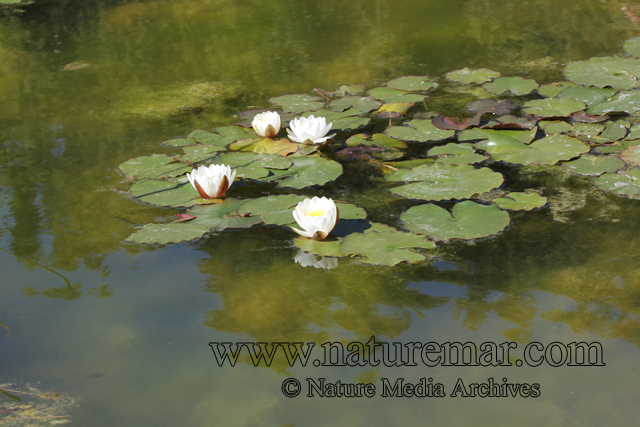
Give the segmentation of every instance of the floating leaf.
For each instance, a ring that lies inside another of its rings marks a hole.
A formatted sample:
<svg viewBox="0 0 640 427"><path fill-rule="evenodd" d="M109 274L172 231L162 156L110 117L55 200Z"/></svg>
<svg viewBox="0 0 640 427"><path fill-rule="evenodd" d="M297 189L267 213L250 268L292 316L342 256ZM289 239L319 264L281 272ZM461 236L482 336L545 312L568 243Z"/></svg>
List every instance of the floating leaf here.
<svg viewBox="0 0 640 427"><path fill-rule="evenodd" d="M338 178L342 173L342 165L334 161L319 157L293 157L290 159L293 164L289 169L281 171L272 171L273 175L260 179L263 181L272 181L285 178L279 185L279 187L289 187L298 189L318 185L323 185Z"/></svg>
<svg viewBox="0 0 640 427"><path fill-rule="evenodd" d="M184 155L180 157L183 161L187 161L192 163L196 163L205 161L211 159L217 155L222 151L227 151L225 147L220 146L212 144L208 144L202 145L198 144L198 145L183 147Z"/></svg>
<svg viewBox="0 0 640 427"><path fill-rule="evenodd" d="M552 165L561 160L569 160L589 151L589 147L577 139L560 134L555 134L536 141L529 145L524 144L512 138L499 135L491 135L487 141L482 141L475 144L475 147L485 150L488 153L497 161L503 161L516 164L529 164Z"/></svg>
<svg viewBox="0 0 640 427"><path fill-rule="evenodd" d="M562 121L540 121L540 127L544 130L547 135L562 133L567 133L574 130L574 127L569 123Z"/></svg>
<svg viewBox="0 0 640 427"><path fill-rule="evenodd" d="M566 98L577 100L583 102L590 107L601 103L608 100L616 93L615 89L600 88L580 86L567 88L558 95L558 99L568 99Z"/></svg>
<svg viewBox="0 0 640 427"><path fill-rule="evenodd" d="M197 216L194 220L189 222L189 224L200 225L212 228L212 229L221 230L229 228L249 228L263 222L262 216L247 216L238 214L238 208L249 201L228 198L220 203L207 205L199 205L194 207L186 212L188 215Z"/></svg>
<svg viewBox="0 0 640 427"><path fill-rule="evenodd" d="M426 76L405 76L392 80L387 83L388 88L406 91L425 91L434 88L438 87L438 84L433 80Z"/></svg>
<svg viewBox="0 0 640 427"><path fill-rule="evenodd" d="M477 194L484 193L500 186L503 182L503 175L488 168L477 169L469 165L454 166L456 165L434 163L433 165L422 165L409 170L401 169L387 176L387 180L393 182L406 182L421 181L391 189L392 193L409 199L436 200L465 199Z"/></svg>
<svg viewBox="0 0 640 427"><path fill-rule="evenodd" d="M444 75L446 79L457 83L468 84L472 83L481 84L490 81L495 78L500 77L500 73L486 68L476 69L471 69L466 67L462 69L449 72Z"/></svg>
<svg viewBox="0 0 640 427"><path fill-rule="evenodd" d="M492 136L504 136L515 139L523 143L527 144L535 138L537 131L537 127L529 131L523 130L505 130L483 129L471 129L461 132L458 136L458 140L460 141L481 140L490 138Z"/></svg>
<svg viewBox="0 0 640 427"><path fill-rule="evenodd" d="M240 126L224 126L222 127L215 128L215 131L219 133L223 138L223 139L235 141L240 139L253 138L257 137L256 131L246 129ZM220 145L216 139L211 142L218 145Z"/></svg>
<svg viewBox="0 0 640 427"><path fill-rule="evenodd" d="M640 90L633 90L629 91L621 91L608 100L592 106L588 109L588 113L593 114L603 114L615 112L625 112L629 114L633 114L640 111Z"/></svg>
<svg viewBox="0 0 640 427"><path fill-rule="evenodd" d="M509 91L512 95L516 96L527 95L539 87L538 83L531 79L525 79L521 77L500 77L488 83L483 84L483 88L488 92L498 95L501 95Z"/></svg>
<svg viewBox="0 0 640 427"><path fill-rule="evenodd" d="M144 179L132 184L130 190L131 195L146 203L162 206L181 207L188 207L196 204L199 196L196 190L191 186L189 182L179 184L156 180L150 180Z"/></svg>
<svg viewBox="0 0 640 427"><path fill-rule="evenodd" d="M636 123L636 124L631 125L629 129L629 133L627 135L624 139L627 140L633 140L640 139L640 123Z"/></svg>
<svg viewBox="0 0 640 427"><path fill-rule="evenodd" d="M188 137L193 139L202 144L213 144L221 146L225 146L232 142L233 142L233 138L225 138L223 135L202 130L195 130L188 135Z"/></svg>
<svg viewBox="0 0 640 427"><path fill-rule="evenodd" d="M452 164L457 165L478 163L486 160L489 158L475 152L472 144L464 143L466 144L458 144L450 143L443 146L434 147L426 153L429 156L438 156L436 162L446 164Z"/></svg>
<svg viewBox="0 0 640 427"><path fill-rule="evenodd" d="M506 115L504 116L496 117L491 120L486 124L481 127L484 129L492 129L515 130L530 130L535 128L538 120L527 117L518 117L511 115Z"/></svg>
<svg viewBox="0 0 640 427"><path fill-rule="evenodd" d="M637 79L640 74L640 60L632 58L612 57L602 57L600 58L592 58L587 60L574 62L566 66L564 74L568 80L577 84L588 86L593 86L601 88L609 86L615 89L630 89L640 87L640 83Z"/></svg>
<svg viewBox="0 0 640 427"><path fill-rule="evenodd" d="M593 123L575 123L572 129L569 134L580 138L583 137L594 137L599 135L605 128L605 126L599 124Z"/></svg>
<svg viewBox="0 0 640 427"><path fill-rule="evenodd" d="M592 124L593 123L600 123L608 120L610 118L606 115L600 116L594 115L590 115L583 111L572 114L571 119L575 122Z"/></svg>
<svg viewBox="0 0 640 427"><path fill-rule="evenodd" d="M455 135L455 131L451 130L446 130L440 129L433 125L430 120L414 119L408 122L407 121L408 126L393 126L387 129L385 132L389 136L403 140L423 142L428 141L438 141L447 139L452 137Z"/></svg>
<svg viewBox="0 0 640 427"><path fill-rule="evenodd" d="M147 224L126 239L126 241L136 243L158 244L177 243L196 239L201 237L209 231L209 227L189 223L183 224L174 222L165 224Z"/></svg>
<svg viewBox="0 0 640 427"><path fill-rule="evenodd" d="M345 97L332 100L328 105L328 109L332 111L343 111L353 107L361 113L366 113L379 108L382 104L374 99L373 97L365 96L345 96Z"/></svg>
<svg viewBox="0 0 640 427"><path fill-rule="evenodd" d="M640 164L640 146L636 145L631 147L629 147L620 153L621 159L628 163L636 164L636 165Z"/></svg>
<svg viewBox="0 0 640 427"><path fill-rule="evenodd" d="M404 91L392 89L387 87L379 87L371 89L367 92L370 96L383 101L386 103L401 102L411 103L420 102L424 100L427 97L423 95L414 94Z"/></svg>
<svg viewBox="0 0 640 427"><path fill-rule="evenodd" d="M329 92L325 92L329 95L334 96L357 95L365 91L365 85L343 85L339 89Z"/></svg>
<svg viewBox="0 0 640 427"><path fill-rule="evenodd" d="M276 105L281 106L284 112L289 112L298 114L309 111L314 111L323 108L324 104L319 97L311 95L299 94L295 94L291 95L285 95L268 99L269 101Z"/></svg>
<svg viewBox="0 0 640 427"><path fill-rule="evenodd" d="M364 233L354 233L346 236L339 246L340 252L345 255L352 255L356 254L366 257L363 261L369 264L391 266L398 264L402 262L407 262L411 264L422 261L426 258L422 255L408 250L410 248L418 248L431 249L435 247L434 243L430 241L424 236L397 231L371 231Z"/></svg>
<svg viewBox="0 0 640 427"><path fill-rule="evenodd" d="M522 111L527 114L531 114L537 117L544 118L567 117L574 113L585 109L586 107L585 103L569 98L560 99L554 98L546 98L548 99L533 100L526 102L523 106Z"/></svg>
<svg viewBox="0 0 640 427"><path fill-rule="evenodd" d="M350 117L346 117L341 119L334 121L332 125L332 130L338 130L357 129L368 125L371 119L367 118Z"/></svg>
<svg viewBox="0 0 640 427"><path fill-rule="evenodd" d="M292 212L295 206L306 198L305 196L291 195L271 195L255 199L250 200L238 207L238 213L243 214L248 213L252 216L261 216L265 224L280 225L290 224L295 222Z"/></svg>
<svg viewBox="0 0 640 427"><path fill-rule="evenodd" d="M516 211L530 211L537 208L540 208L547 203L547 199L539 194L534 192L530 193L513 192L508 194L503 198L498 198L494 200L495 204L502 209Z"/></svg>
<svg viewBox="0 0 640 427"><path fill-rule="evenodd" d="M194 145L197 143L194 139L190 138L175 138L177 139L173 139L162 142L161 144L170 147L182 147L187 146Z"/></svg>
<svg viewBox="0 0 640 427"><path fill-rule="evenodd" d="M428 204L413 206L401 214L400 219L405 228L420 234L425 234L430 237L437 240L462 239L468 240L485 237L499 233L509 225L510 218L508 213L499 209L494 205L483 205L470 201L464 201L455 205L451 212L433 204Z"/></svg>
<svg viewBox="0 0 640 427"><path fill-rule="evenodd" d="M350 137L346 142L347 146L355 146L359 145L380 147L396 149L403 149L408 147L407 143L390 137L384 134L378 134L373 135L369 141L367 134L357 134Z"/></svg>
<svg viewBox="0 0 640 427"><path fill-rule="evenodd" d="M562 92L568 88L574 87L578 86L573 83L564 81L560 82L555 82L548 84L540 86L537 90L538 94L545 97L550 98L555 97Z"/></svg>
<svg viewBox="0 0 640 427"><path fill-rule="evenodd" d="M607 123L603 131L599 135L591 136L583 135L579 138L585 141L593 142L602 144L614 142L624 138L628 131L626 125L628 125L628 122L619 121L621 122L611 122Z"/></svg>
<svg viewBox="0 0 640 427"><path fill-rule="evenodd" d="M595 179L595 185L602 190L608 191L620 196L624 196L636 199L640 198L640 169L636 168L626 170L615 173L606 173Z"/></svg>
<svg viewBox="0 0 640 427"><path fill-rule="evenodd" d="M237 176L247 179L256 179L266 177L269 173L270 169L288 169L293 164L290 160L276 154L260 154L244 152L231 152L219 156L212 159L212 164L227 165L236 170Z"/></svg>
<svg viewBox="0 0 640 427"><path fill-rule="evenodd" d="M359 110L355 109L350 109L346 111L333 111L326 109L321 109L316 111L304 113L302 117L308 117L313 115L315 117L324 117L327 123L331 123L343 118L353 116L357 116L362 114Z"/></svg>
<svg viewBox="0 0 640 427"><path fill-rule="evenodd" d="M339 218L342 220L363 220L367 218L367 214L364 209L353 204L346 203L340 202L336 202L336 206L339 212Z"/></svg>
<svg viewBox="0 0 640 427"><path fill-rule="evenodd" d="M562 164L562 169L574 174L581 175L598 176L604 173L611 173L623 168L625 166L625 162L618 157L610 156L601 156L589 155L587 154L575 160L568 162Z"/></svg>
<svg viewBox="0 0 640 427"><path fill-rule="evenodd" d="M191 171L192 167L176 161L173 157L165 154L155 154L150 156L145 156L134 158L122 163L118 167L125 176L131 176L137 179L146 178L158 179L168 177L175 177Z"/></svg>
<svg viewBox="0 0 640 427"><path fill-rule="evenodd" d="M410 108L413 107L414 103L389 103L381 106L376 112L379 116L379 118L399 118L403 115L407 113Z"/></svg>
<svg viewBox="0 0 640 427"><path fill-rule="evenodd" d="M268 138L264 138L262 139L245 139L236 141L229 145L229 150L233 151L252 152L256 153L277 154L285 157L289 154L296 152L300 145L287 139L276 140Z"/></svg>
<svg viewBox="0 0 640 427"><path fill-rule="evenodd" d="M623 46L623 50L629 54L636 57L640 57L640 36L636 36L629 39L624 42Z"/></svg>
<svg viewBox="0 0 640 427"><path fill-rule="evenodd" d="M479 125L482 114L478 113L475 117L469 118L449 117L445 117L439 116L432 119L432 124L437 127L441 129L448 130L463 130L469 127Z"/></svg>
<svg viewBox="0 0 640 427"><path fill-rule="evenodd" d="M505 115L509 114L513 109L517 108L517 105L511 101L506 99L498 101L491 99L482 99L480 100L472 101L465 106L466 110L472 113L479 113L483 114L487 113L491 113L499 115Z"/></svg>
<svg viewBox="0 0 640 427"><path fill-rule="evenodd" d="M180 222L185 222L190 221L196 218L197 217L186 214L175 214L174 216L179 218L171 222L175 223Z"/></svg>
<svg viewBox="0 0 640 427"><path fill-rule="evenodd" d="M293 246L298 248L303 251L325 257L343 257L343 254L339 251L339 246L343 239L330 236L327 239L320 241L298 237L293 240Z"/></svg>

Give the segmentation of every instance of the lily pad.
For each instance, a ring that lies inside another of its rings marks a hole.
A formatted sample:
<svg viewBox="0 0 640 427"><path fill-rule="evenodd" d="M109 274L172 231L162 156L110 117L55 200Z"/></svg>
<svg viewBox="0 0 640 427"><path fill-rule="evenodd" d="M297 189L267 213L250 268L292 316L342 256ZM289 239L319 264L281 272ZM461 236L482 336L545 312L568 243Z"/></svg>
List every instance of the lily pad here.
<svg viewBox="0 0 640 427"><path fill-rule="evenodd" d="M502 116L496 117L490 120L486 124L481 127L484 129L515 130L531 130L535 128L538 122L535 118L525 117L518 117L511 115Z"/></svg>
<svg viewBox="0 0 640 427"><path fill-rule="evenodd" d="M289 141L291 140L285 139L276 140L269 138L265 138L261 139L245 139L236 141L229 145L229 150L236 151L272 154L277 154L285 157L290 154L295 152L299 149L299 144Z"/></svg>
<svg viewBox="0 0 640 427"><path fill-rule="evenodd" d="M506 211L502 211L495 205L483 205L470 201L464 201L455 205L451 212L433 204L426 204L412 207L401 214L400 219L405 228L420 234L425 234L430 237L437 240L462 239L467 240L481 238L496 234L502 231L509 225L510 219L509 215Z"/></svg>
<svg viewBox="0 0 640 427"><path fill-rule="evenodd" d="M323 108L325 102L321 102L321 98L313 95L297 94L285 95L268 99L269 101L276 105L281 106L284 112L289 112L298 114L309 111L314 111Z"/></svg>
<svg viewBox="0 0 640 427"><path fill-rule="evenodd" d="M548 98L546 99L534 100L526 102L523 106L522 111L527 114L531 114L537 117L544 118L567 117L574 113L585 109L586 107L585 103L571 98L557 99L559 98Z"/></svg>
<svg viewBox="0 0 640 427"><path fill-rule="evenodd" d="M432 119L432 124L437 127L441 129L448 130L463 130L473 126L479 126L482 114L478 113L475 117L469 118L450 117L446 117L438 116Z"/></svg>
<svg viewBox="0 0 640 427"><path fill-rule="evenodd" d="M320 157L291 157L291 161L293 165L287 170L282 170L272 171L272 175L262 178L261 181L272 181L284 178L282 182L279 183L279 187L302 188L319 185L323 185L338 178L342 173L343 169L340 163Z"/></svg>
<svg viewBox="0 0 640 427"><path fill-rule="evenodd" d="M516 211L530 211L542 207L547 203L547 199L539 194L534 192L530 193L514 192L508 194L503 198L498 198L494 200L495 204L502 209Z"/></svg>
<svg viewBox="0 0 640 427"><path fill-rule="evenodd" d="M432 79L426 76L404 76L387 82L387 86L388 88L406 91L424 91L438 87L438 84Z"/></svg>
<svg viewBox="0 0 640 427"><path fill-rule="evenodd" d="M193 240L201 237L209 231L209 227L188 223L169 223L165 224L147 224L124 240L134 243L159 244L175 243Z"/></svg>
<svg viewBox="0 0 640 427"><path fill-rule="evenodd" d="M483 84L483 88L488 92L498 95L501 95L508 92L515 96L527 95L539 87L538 83L531 79L525 79L521 77L500 77L488 83Z"/></svg>
<svg viewBox="0 0 640 427"><path fill-rule="evenodd" d="M332 125L332 130L340 130L357 129L361 127L367 126L371 120L369 118L349 117L344 117L344 118L334 121Z"/></svg>
<svg viewBox="0 0 640 427"><path fill-rule="evenodd" d="M191 171L191 167L181 162L177 162L173 157L165 154L156 154L149 156L145 156L134 158L122 163L118 167L125 176L131 176L137 179L145 178L158 179L168 177L175 177Z"/></svg>
<svg viewBox="0 0 640 427"><path fill-rule="evenodd" d="M380 99L386 103L401 102L405 103L412 103L419 102L423 101L426 97L425 95L413 94L409 92L394 89L386 87L379 87L369 90L367 93L371 96L376 99Z"/></svg>
<svg viewBox="0 0 640 427"><path fill-rule="evenodd" d="M429 156L438 156L435 162L446 164L460 165L465 164L471 164L481 162L486 160L490 157L476 153L471 143L457 144L451 143L443 146L434 147L426 153Z"/></svg>
<svg viewBox="0 0 640 427"><path fill-rule="evenodd" d="M312 112L307 112L302 115L304 117L308 117L312 115L315 117L324 117L327 123L331 123L343 118L353 116L357 116L362 114L362 112L354 108L344 111L334 111L327 109L322 109Z"/></svg>
<svg viewBox="0 0 640 427"><path fill-rule="evenodd" d="M240 126L224 126L222 127L215 128L215 131L219 133L225 140L230 140L235 141L241 139L254 138L258 136L253 129L250 130ZM211 142L217 145L221 145L216 139Z"/></svg>
<svg viewBox="0 0 640 427"><path fill-rule="evenodd" d="M636 57L640 57L640 36L636 36L629 39L624 42L623 46L623 50L629 54Z"/></svg>
<svg viewBox="0 0 640 427"><path fill-rule="evenodd" d="M185 154L181 156L181 160L195 163L202 162L211 159L216 156L222 151L227 151L225 147L220 146L212 144L198 144L198 145L183 147L183 150Z"/></svg>
<svg viewBox="0 0 640 427"><path fill-rule="evenodd" d="M561 133L567 133L573 131L574 127L569 123L562 121L541 121L540 126L545 132L548 135L556 134Z"/></svg>
<svg viewBox="0 0 640 427"><path fill-rule="evenodd" d="M580 86L567 88L558 95L558 99L565 99L569 98L583 102L590 107L601 103L608 100L616 93L616 89L600 88Z"/></svg>
<svg viewBox="0 0 640 427"><path fill-rule="evenodd" d="M325 256L332 257L341 257L345 256L339 251L339 246L343 239L341 238L334 238L330 237L324 240L320 241L298 237L293 240L293 246L298 248L302 251L325 257Z"/></svg>
<svg viewBox="0 0 640 427"><path fill-rule="evenodd" d="M414 103L390 103L384 104L376 111L380 118L399 118L403 115L406 114L409 109L415 105Z"/></svg>
<svg viewBox="0 0 640 427"><path fill-rule="evenodd" d="M606 173L595 179L595 185L599 188L617 195L636 199L640 199L640 169L636 168L626 170L615 173Z"/></svg>
<svg viewBox="0 0 640 427"><path fill-rule="evenodd" d="M628 131L626 126L629 122L619 121L617 122L608 122L605 127L603 131L598 135L581 135L580 138L581 140L603 144L608 143L614 142L624 138Z"/></svg>
<svg viewBox="0 0 640 427"><path fill-rule="evenodd" d="M564 74L568 80L577 84L601 88L609 86L615 89L624 89L626 90L640 87L640 83L637 78L640 76L640 60L633 58L611 57L600 57L571 63L566 66Z"/></svg>
<svg viewBox="0 0 640 427"><path fill-rule="evenodd" d="M260 154L244 152L231 152L219 156L212 159L211 164L227 165L236 170L237 176L247 179L256 179L266 177L270 172L270 170L279 169L287 169L293 164L290 160L276 154Z"/></svg>
<svg viewBox="0 0 640 427"><path fill-rule="evenodd" d="M177 138L169 140L168 140L161 143L163 145L170 147L177 147L175 148L193 145L197 144L197 142L192 138Z"/></svg>
<svg viewBox="0 0 640 427"><path fill-rule="evenodd" d="M568 133L571 135L579 138L584 137L594 137L600 135L605 128L603 125L595 123L574 123L573 129Z"/></svg>
<svg viewBox="0 0 640 427"><path fill-rule="evenodd" d="M440 129L433 125L430 120L413 119L412 121L407 122L408 126L393 126L384 131L386 134L392 137L408 141L415 141L419 142L432 141L438 141L452 138L455 134L455 130L446 130Z"/></svg>
<svg viewBox="0 0 640 427"><path fill-rule="evenodd" d="M624 139L630 141L628 140L633 140L640 139L640 123L636 123L636 124L631 125L629 129L629 133L626 135Z"/></svg>
<svg viewBox="0 0 640 427"><path fill-rule="evenodd" d="M636 145L628 148L620 153L621 159L628 163L636 164L636 165L640 164L640 146Z"/></svg>
<svg viewBox="0 0 640 427"><path fill-rule="evenodd" d="M228 198L218 204L200 205L196 206L186 212L186 214L197 217L188 224L205 226L217 230L223 230L229 228L249 228L255 225L263 223L263 217L258 215L256 216L248 216L239 214L238 210L243 204L247 203L247 200L241 200Z"/></svg>
<svg viewBox="0 0 640 427"><path fill-rule="evenodd" d="M221 146L225 146L232 142L233 142L234 138L226 138L222 135L218 133L214 133L202 130L195 130L188 135L188 137L193 139L202 144L213 144Z"/></svg>
<svg viewBox="0 0 640 427"><path fill-rule="evenodd" d="M589 151L589 147L579 140L571 137L560 134L556 134L538 140L529 145L524 144L512 138L499 135L491 135L487 141L482 141L475 144L475 147L485 150L488 153L497 161L502 161L517 164L529 164L552 165L562 160L569 160Z"/></svg>
<svg viewBox="0 0 640 427"><path fill-rule="evenodd" d="M361 113L366 113L374 110L380 107L382 103L369 96L345 96L345 97L332 100L328 105L328 109L332 111L343 111L352 108L357 110Z"/></svg>
<svg viewBox="0 0 640 427"><path fill-rule="evenodd" d="M491 113L499 115L505 115L510 114L511 111L518 107L517 105L511 101L506 99L501 100L485 99L481 99L468 103L465 107L466 110L472 113L479 113L483 114L487 113Z"/></svg>
<svg viewBox="0 0 640 427"><path fill-rule="evenodd" d="M279 225L285 225L295 222L292 213L294 207L306 198L305 196L291 195L281 195L273 196L272 195L250 200L238 207L238 213L248 213L252 216L261 216L266 224Z"/></svg>
<svg viewBox="0 0 640 427"><path fill-rule="evenodd" d="M390 137L384 134L378 134L373 135L369 141L367 134L357 134L350 137L346 142L347 146L358 146L356 145L372 146L395 149L403 149L408 147L407 143Z"/></svg>
<svg viewBox="0 0 640 427"><path fill-rule="evenodd" d="M393 182L416 182L391 189L392 193L409 199L434 200L466 199L476 194L484 193L500 186L504 180L502 175L487 168L478 169L469 165L454 166L456 165L434 163L420 166L408 170L401 169L387 176L387 180Z"/></svg>
<svg viewBox="0 0 640 427"><path fill-rule="evenodd" d="M555 97L559 94L564 91L568 88L577 86L576 84L564 81L559 82L555 82L548 84L540 86L537 90L538 94L545 97L550 98Z"/></svg>
<svg viewBox="0 0 640 427"><path fill-rule="evenodd" d="M338 89L334 91L326 92L329 95L334 96L357 95L365 91L365 86L357 84L355 85L343 85Z"/></svg>
<svg viewBox="0 0 640 427"><path fill-rule="evenodd" d="M404 262L412 264L425 260L425 256L408 250L410 248L416 248L431 249L435 247L435 244L424 236L397 231L372 231L364 233L354 233L346 236L339 246L340 252L345 255L359 255L367 257L361 261L369 264L391 266Z"/></svg>
<svg viewBox="0 0 640 427"><path fill-rule="evenodd" d="M640 90L632 90L630 91L621 91L615 95L609 100L602 102L592 106L588 109L588 114L605 114L615 112L624 112L630 114L637 113L640 109Z"/></svg>
<svg viewBox="0 0 640 427"><path fill-rule="evenodd" d="M195 205L199 196L196 190L191 186L189 182L177 184L164 181L143 179L132 184L130 188L130 194L143 202L159 206L182 207L187 207Z"/></svg>
<svg viewBox="0 0 640 427"><path fill-rule="evenodd" d="M574 174L581 175L598 176L604 173L611 173L623 168L625 166L625 162L618 157L610 156L603 156L589 155L587 154L575 160L568 162L562 164L562 169Z"/></svg>
<svg viewBox="0 0 640 427"><path fill-rule="evenodd" d="M466 67L462 69L449 72L444 75L446 79L457 83L468 84L472 83L481 84L490 81L495 78L500 77L500 73L486 68L476 69L471 69Z"/></svg>
<svg viewBox="0 0 640 427"><path fill-rule="evenodd" d="M537 133L537 127L531 130L506 130L484 129L478 129L478 128L466 130L462 132L458 135L458 140L461 141L482 140L490 138L492 136L505 136L516 140L522 143L527 144L533 141Z"/></svg>

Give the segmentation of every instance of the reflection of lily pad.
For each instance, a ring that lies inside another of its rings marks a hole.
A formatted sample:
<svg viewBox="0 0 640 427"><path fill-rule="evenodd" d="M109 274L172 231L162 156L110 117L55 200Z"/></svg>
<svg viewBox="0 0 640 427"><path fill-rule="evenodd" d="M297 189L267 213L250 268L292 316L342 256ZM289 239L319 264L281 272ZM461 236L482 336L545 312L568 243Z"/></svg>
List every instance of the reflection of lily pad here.
<svg viewBox="0 0 640 427"><path fill-rule="evenodd" d="M345 255L352 255L356 254L366 257L363 261L369 264L391 266L395 265L402 262L407 262L411 264L419 262L425 259L423 255L407 250L410 248L418 248L431 249L435 247L435 244L424 236L397 231L370 231L365 233L354 233L346 236L339 246L340 252Z"/></svg>
<svg viewBox="0 0 640 427"><path fill-rule="evenodd" d="M475 144L475 147L485 150L488 153L497 161L504 161L509 163L522 164L529 164L552 165L561 160L569 160L589 151L589 147L577 139L560 134L555 134L536 141L529 145L524 144L512 138L498 135L491 135L487 141L482 141Z"/></svg>
<svg viewBox="0 0 640 427"><path fill-rule="evenodd" d="M261 179L263 181L272 181L284 178L283 182L280 182L279 187L289 187L298 189L311 186L319 185L323 185L338 178L342 173L342 165L334 161L319 157L292 157L291 160L293 164L289 169L285 170L272 171L272 175Z"/></svg>
<svg viewBox="0 0 640 427"><path fill-rule="evenodd" d="M602 190L608 191L620 196L624 196L636 199L640 198L640 169L635 168L630 170L620 171L616 173L605 173L595 180L595 185Z"/></svg>
<svg viewBox="0 0 640 427"><path fill-rule="evenodd" d="M262 216L251 216L239 215L238 209L248 200L241 200L229 198L218 204L202 205L196 206L186 212L186 214L197 217L188 224L207 226L217 230L221 230L229 228L249 228L263 222Z"/></svg>
<svg viewBox="0 0 640 427"><path fill-rule="evenodd" d="M538 83L531 79L525 79L521 77L501 77L483 85L483 88L487 91L494 94L499 95L509 92L513 95L517 96L526 95L539 87Z"/></svg>
<svg viewBox="0 0 640 427"><path fill-rule="evenodd" d="M614 172L624 167L625 165L624 161L617 157L611 156L584 155L578 159L569 162L563 163L562 168L563 169L574 174L581 175L597 176L607 172L609 173Z"/></svg>
<svg viewBox="0 0 640 427"><path fill-rule="evenodd" d="M637 79L640 75L640 60L633 58L611 57L600 57L571 63L567 65L564 72L565 76L568 80L577 84L588 86L593 86L601 88L609 86L615 89L628 89L640 87L640 84Z"/></svg>
<svg viewBox="0 0 640 427"><path fill-rule="evenodd" d="M164 181L154 180L148 180L144 179L132 184L130 188L131 195L146 203L162 206L181 207L193 206L199 198L197 191L187 182L186 184L177 184Z"/></svg>
<svg viewBox="0 0 640 427"><path fill-rule="evenodd" d="M415 119L407 122L408 126L393 126L387 129L385 132L389 136L403 140L423 142L428 141L438 141L447 139L452 137L456 134L454 130L446 130L440 129L433 125L430 120Z"/></svg>
<svg viewBox="0 0 640 427"><path fill-rule="evenodd" d="M247 179L256 179L266 177L269 173L269 169L288 169L291 165L291 161L277 154L260 154L245 152L231 152L219 156L212 159L212 164L227 165L236 170L237 176Z"/></svg>
<svg viewBox="0 0 640 427"><path fill-rule="evenodd" d="M292 142L287 139L276 140L268 138L261 139L245 139L236 141L229 145L229 150L233 151L252 152L256 153L277 154L285 157L289 154L296 152L299 148L299 144Z"/></svg>
<svg viewBox="0 0 640 427"><path fill-rule="evenodd" d="M547 203L547 199L536 192L530 193L513 192L508 194L503 198L494 199L495 204L502 209L517 211L529 211L543 206Z"/></svg>
<svg viewBox="0 0 640 427"><path fill-rule="evenodd" d="M554 98L548 98L546 99L534 100L526 102L523 106L522 111L527 114L531 114L535 116L543 118L562 117L567 117L574 113L585 109L586 105L582 102L569 98L560 99Z"/></svg>
<svg viewBox="0 0 640 427"><path fill-rule="evenodd" d="M417 94L413 94L405 91L397 90L385 87L380 87L371 89L367 92L370 96L383 101L386 103L401 102L414 103L423 101L426 96Z"/></svg>
<svg viewBox="0 0 640 427"><path fill-rule="evenodd" d="M471 69L466 67L462 69L449 72L445 75L446 79L455 82L465 84L475 83L478 84L488 82L495 78L500 77L500 73L486 68L478 69Z"/></svg>
<svg viewBox="0 0 640 427"><path fill-rule="evenodd" d="M435 81L426 76L405 76L390 81L387 83L387 87L394 89L406 91L425 91L437 87L438 85Z"/></svg>
<svg viewBox="0 0 640 427"><path fill-rule="evenodd" d="M155 154L150 156L144 156L131 159L119 165L119 168L125 176L132 176L137 179L144 178L148 178L157 179L167 177L175 177L191 171L191 167L180 162L176 162L171 156L164 154Z"/></svg>
<svg viewBox="0 0 640 427"><path fill-rule="evenodd" d="M488 168L477 169L469 165L463 165L459 166L435 163L431 165L427 164L410 169L401 169L389 175L386 179L392 182L415 182L391 189L394 194L411 199L433 200L465 199L477 194L484 193L500 186L503 182L503 175Z"/></svg>
<svg viewBox="0 0 640 427"><path fill-rule="evenodd" d="M209 231L209 227L187 223L170 223L166 224L147 224L126 239L126 241L135 243L162 244L182 242L196 239L202 236Z"/></svg>
<svg viewBox="0 0 640 427"><path fill-rule="evenodd" d="M294 94L292 95L285 95L268 99L269 101L276 105L281 106L284 112L289 112L297 114L308 111L314 111L323 108L324 104L321 100L321 98L316 96L301 94Z"/></svg>
<svg viewBox="0 0 640 427"><path fill-rule="evenodd" d="M499 210L495 205L483 205L470 201L464 201L455 205L451 213L444 209L433 204L426 204L412 207L401 214L400 220L406 228L417 233L424 234L436 240L463 239L467 240L485 237L499 233L509 225L510 219L508 212Z"/></svg>
<svg viewBox="0 0 640 427"><path fill-rule="evenodd" d="M443 146L435 147L428 151L426 155L433 156L438 156L436 162L446 164L452 164L457 165L478 163L486 160L489 158L475 152L473 145L468 143L462 144L455 144L451 143Z"/></svg>

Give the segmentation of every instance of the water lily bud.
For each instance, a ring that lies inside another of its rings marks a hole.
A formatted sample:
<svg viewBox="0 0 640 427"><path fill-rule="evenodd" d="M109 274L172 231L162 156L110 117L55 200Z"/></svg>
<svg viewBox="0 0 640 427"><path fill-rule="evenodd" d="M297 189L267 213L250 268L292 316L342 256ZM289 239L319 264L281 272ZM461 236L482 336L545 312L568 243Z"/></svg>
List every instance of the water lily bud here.
<svg viewBox="0 0 640 427"><path fill-rule="evenodd" d="M202 198L206 199L217 198L223 196L232 184L236 174L236 170L232 171L230 166L222 165L211 165L209 166L201 166L190 173L186 174L190 182Z"/></svg>
<svg viewBox="0 0 640 427"><path fill-rule="evenodd" d="M252 126L255 131L261 136L265 138L272 138L276 136L279 132L281 127L281 119L278 113L272 111L268 111L256 115L252 122Z"/></svg>
<svg viewBox="0 0 640 427"><path fill-rule="evenodd" d="M320 198L314 197L311 199L307 198L298 204L293 212L293 216L297 223L303 230L292 228L295 232L304 237L310 238L314 240L324 240L335 227L338 220L338 211L335 203L332 199L324 197Z"/></svg>
<svg viewBox="0 0 640 427"><path fill-rule="evenodd" d="M304 143L308 141L314 144L320 144L335 136L335 134L327 135L327 134L331 129L332 123L326 124L326 119L323 117L315 117L311 114L308 118L303 117L292 120L287 131L291 140L300 143Z"/></svg>

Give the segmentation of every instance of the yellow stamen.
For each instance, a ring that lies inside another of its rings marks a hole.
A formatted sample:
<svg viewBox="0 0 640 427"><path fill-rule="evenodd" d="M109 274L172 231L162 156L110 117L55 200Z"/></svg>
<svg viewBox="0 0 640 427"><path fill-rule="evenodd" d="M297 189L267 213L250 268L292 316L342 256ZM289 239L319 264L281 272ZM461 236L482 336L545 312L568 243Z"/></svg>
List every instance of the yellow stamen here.
<svg viewBox="0 0 640 427"><path fill-rule="evenodd" d="M305 213L305 215L314 217L318 216L322 216L326 213L325 212L324 210L316 209L316 210Z"/></svg>

